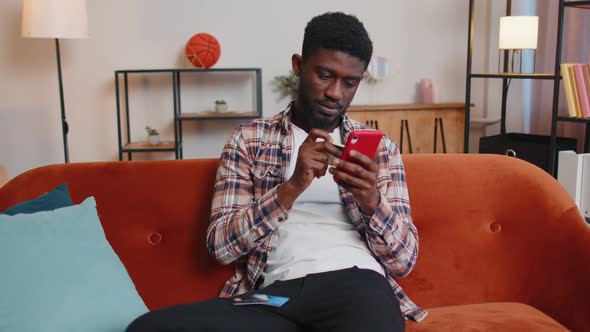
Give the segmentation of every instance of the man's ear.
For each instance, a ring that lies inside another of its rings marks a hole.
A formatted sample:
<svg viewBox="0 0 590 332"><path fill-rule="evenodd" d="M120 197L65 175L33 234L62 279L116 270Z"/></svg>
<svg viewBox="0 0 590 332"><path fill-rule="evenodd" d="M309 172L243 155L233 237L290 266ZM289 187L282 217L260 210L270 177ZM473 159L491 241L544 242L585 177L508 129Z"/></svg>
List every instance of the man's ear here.
<svg viewBox="0 0 590 332"><path fill-rule="evenodd" d="M297 54L293 54L291 59L292 63L292 69L296 76L300 77L301 68L303 60L301 55Z"/></svg>

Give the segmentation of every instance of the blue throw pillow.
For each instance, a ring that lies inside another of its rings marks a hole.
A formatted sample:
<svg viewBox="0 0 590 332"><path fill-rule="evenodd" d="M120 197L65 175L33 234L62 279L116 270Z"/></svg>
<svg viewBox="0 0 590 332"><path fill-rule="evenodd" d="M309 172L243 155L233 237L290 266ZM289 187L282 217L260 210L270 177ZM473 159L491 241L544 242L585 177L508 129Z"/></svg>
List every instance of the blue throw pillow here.
<svg viewBox="0 0 590 332"><path fill-rule="evenodd" d="M0 214L13 215L23 213L33 213L43 211L49 211L64 207L72 206L73 204L70 197L68 189L65 183L56 188L31 200L20 203L9 208L1 212Z"/></svg>
<svg viewBox="0 0 590 332"><path fill-rule="evenodd" d="M126 270L106 239L98 217L94 198L90 197L81 204L50 211L10 216L0 214L0 331L39 332L78 332L82 331L103 332L123 332L131 321L148 310L136 290Z"/></svg>

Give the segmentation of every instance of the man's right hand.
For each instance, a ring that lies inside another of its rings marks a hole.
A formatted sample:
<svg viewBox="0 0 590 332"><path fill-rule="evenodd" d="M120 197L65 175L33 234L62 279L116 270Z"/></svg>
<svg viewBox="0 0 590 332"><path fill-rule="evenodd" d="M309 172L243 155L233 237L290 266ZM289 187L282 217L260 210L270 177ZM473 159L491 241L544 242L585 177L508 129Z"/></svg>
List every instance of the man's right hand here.
<svg viewBox="0 0 590 332"><path fill-rule="evenodd" d="M278 195L280 200L284 207L290 208L299 195L305 191L311 184L314 179L325 175L327 171L329 163L327 154L331 154L339 158L341 151L332 144L332 140L328 132L318 129L312 129L300 147L298 153L298 157L295 164L295 169L293 175L284 183L278 188ZM318 142L319 138L324 139Z"/></svg>

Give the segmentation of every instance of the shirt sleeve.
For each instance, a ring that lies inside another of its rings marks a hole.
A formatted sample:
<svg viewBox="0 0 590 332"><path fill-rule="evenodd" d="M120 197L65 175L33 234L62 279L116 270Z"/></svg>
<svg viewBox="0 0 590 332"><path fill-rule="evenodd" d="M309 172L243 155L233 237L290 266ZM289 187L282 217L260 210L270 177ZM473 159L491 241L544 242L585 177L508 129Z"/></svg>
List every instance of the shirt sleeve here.
<svg viewBox="0 0 590 332"><path fill-rule="evenodd" d="M408 190L406 181L406 177L401 155L397 147L393 142L389 141L384 150L386 155L382 154L377 158L381 169L378 181L380 194L380 202L374 213L370 216L361 214L365 228L365 236L369 248L394 278L401 278L409 274L414 267L418 254L418 232L412 221Z"/></svg>
<svg viewBox="0 0 590 332"><path fill-rule="evenodd" d="M267 191L259 197L255 198L255 191L252 171L254 164L250 156L242 135L242 129L240 128L234 132L225 145L222 152L215 181L210 222L207 233L207 246L211 255L223 264L229 264L252 250L286 219L287 211L281 204L277 192L277 186Z"/></svg>

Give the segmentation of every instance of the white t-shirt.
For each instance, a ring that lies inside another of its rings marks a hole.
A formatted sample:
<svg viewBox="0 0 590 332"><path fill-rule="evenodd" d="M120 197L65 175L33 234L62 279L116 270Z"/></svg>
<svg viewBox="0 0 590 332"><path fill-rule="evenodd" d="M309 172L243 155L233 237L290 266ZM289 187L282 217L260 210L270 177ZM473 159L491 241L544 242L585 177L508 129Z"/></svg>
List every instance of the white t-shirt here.
<svg viewBox="0 0 590 332"><path fill-rule="evenodd" d="M287 219L278 229L263 273L264 281L260 287L265 287L278 280L288 280L306 276L308 274L338 270L355 266L376 271L385 276L383 268L372 255L365 242L353 225L346 212L344 204L340 199L338 187L329 172L325 176L314 180L308 189L297 198L290 211ZM292 177L295 167L299 148L308 135L305 131L291 124L294 135L293 151L287 173L287 178ZM340 131L337 127L330 135L334 142L341 143Z"/></svg>

